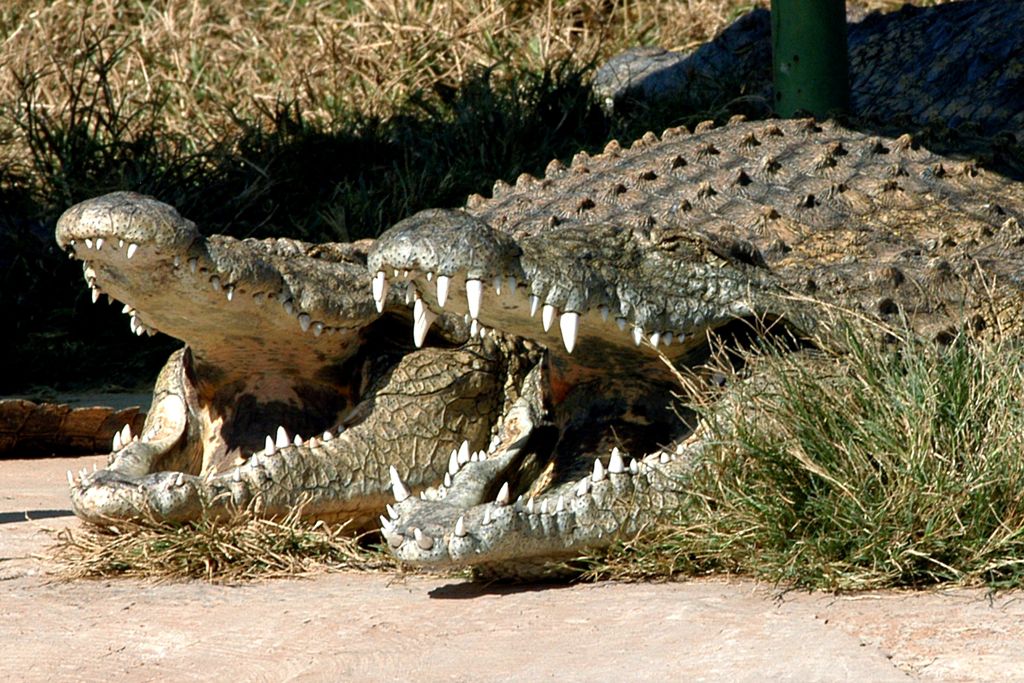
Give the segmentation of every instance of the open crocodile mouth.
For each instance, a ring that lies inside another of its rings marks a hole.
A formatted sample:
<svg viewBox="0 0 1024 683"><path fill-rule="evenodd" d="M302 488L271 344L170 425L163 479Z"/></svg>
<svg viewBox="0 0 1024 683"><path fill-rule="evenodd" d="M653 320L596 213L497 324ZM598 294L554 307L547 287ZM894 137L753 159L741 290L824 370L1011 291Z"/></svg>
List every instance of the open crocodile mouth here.
<svg viewBox="0 0 1024 683"><path fill-rule="evenodd" d="M686 451L695 422L677 408L679 385L668 364L692 367L708 357L708 332L746 323L753 314L746 297L750 273L726 265L704 245L673 243L666 252L641 246L632 230L590 225L578 230L566 225L556 240L535 238L523 230L516 239L465 212L430 210L400 222L379 239L369 254L373 297L380 302L396 284L410 288L417 343L442 313L462 318L476 335L487 336L492 328L545 348L544 360L530 372L518 399L505 417L495 446L485 453L451 452L443 484L414 497L397 471L392 473L395 502L381 529L394 552L405 561L439 564L490 564L525 575L534 558L557 559L592 543L603 534L628 533L638 510L677 498L685 487L674 460Z"/></svg>
<svg viewBox="0 0 1024 683"><path fill-rule="evenodd" d="M435 329L428 348L414 349L408 309L399 303L380 313L367 293L366 243L315 246L285 239L260 241L205 236L168 206L138 195L117 192L70 208L58 224L57 241L81 260L94 300L105 294L121 302L137 335L162 331L187 343L162 370L143 432L134 436L126 429L115 438L108 468L70 481L75 512L91 522L141 516L146 509L166 519L195 519L204 507L257 504L265 513L276 514L302 503L311 517L350 519L359 528L375 518L388 499L389 465L399 465L417 488L441 479L445 459L437 454L468 440L476 448L488 447L502 406L516 399L517 379L508 375L507 354L497 340L463 345L467 334L456 325Z"/></svg>

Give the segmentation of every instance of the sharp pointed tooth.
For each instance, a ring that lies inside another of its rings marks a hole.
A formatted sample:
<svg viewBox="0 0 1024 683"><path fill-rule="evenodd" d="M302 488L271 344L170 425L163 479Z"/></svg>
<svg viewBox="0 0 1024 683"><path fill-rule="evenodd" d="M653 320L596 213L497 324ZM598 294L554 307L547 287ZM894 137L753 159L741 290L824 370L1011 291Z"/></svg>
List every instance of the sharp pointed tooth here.
<svg viewBox="0 0 1024 683"><path fill-rule="evenodd" d="M482 302L483 286L482 281L475 279L467 279L465 283L468 307L471 318L475 319L479 317Z"/></svg>
<svg viewBox="0 0 1024 683"><path fill-rule="evenodd" d="M444 487L449 488L452 486L452 480L451 476L448 472L444 472L443 483Z"/></svg>
<svg viewBox="0 0 1024 683"><path fill-rule="evenodd" d="M122 307L122 313L126 314L130 314L134 312L134 310L130 305L126 304Z"/></svg>
<svg viewBox="0 0 1024 683"><path fill-rule="evenodd" d="M122 445L127 445L132 439L132 433L130 425L126 423L123 427L120 433L121 437Z"/></svg>
<svg viewBox="0 0 1024 683"><path fill-rule="evenodd" d="M105 242L104 238L100 237L98 237L95 242L95 247L97 250L101 250Z"/></svg>
<svg viewBox="0 0 1024 683"><path fill-rule="evenodd" d="M442 308L444 308L448 295L450 280L450 276L438 274L436 282L436 290L438 305Z"/></svg>
<svg viewBox="0 0 1024 683"><path fill-rule="evenodd" d="M556 311L555 307L549 304L544 304L542 311L542 322L544 331L548 332L553 322Z"/></svg>
<svg viewBox="0 0 1024 683"><path fill-rule="evenodd" d="M126 252L126 258L131 259L138 250L138 244L134 243L129 243Z"/></svg>
<svg viewBox="0 0 1024 683"><path fill-rule="evenodd" d="M650 342L653 347L657 348L660 342L661 338L660 333L654 331L649 337Z"/></svg>
<svg viewBox="0 0 1024 683"><path fill-rule="evenodd" d="M619 317L616 318L616 323L620 331L624 331L626 326L626 322L625 318Z"/></svg>
<svg viewBox="0 0 1024 683"><path fill-rule="evenodd" d="M455 475L458 471L460 466L458 458L458 454L457 450L453 450L450 455L448 466L448 474Z"/></svg>
<svg viewBox="0 0 1024 683"><path fill-rule="evenodd" d="M508 482L504 482L498 493L495 501L497 505L501 506L508 505L510 498L510 494Z"/></svg>
<svg viewBox="0 0 1024 683"><path fill-rule="evenodd" d="M608 473L613 473L620 474L625 472L625 464L618 447L613 447L610 458L608 468Z"/></svg>
<svg viewBox="0 0 1024 683"><path fill-rule="evenodd" d="M101 293L99 289L95 287L91 287L91 297L92 303L96 303L99 299Z"/></svg>
<svg viewBox="0 0 1024 683"><path fill-rule="evenodd" d="M183 473L179 472L176 477L175 480L175 486L179 487L183 485L184 481L184 477Z"/></svg>
<svg viewBox="0 0 1024 683"><path fill-rule="evenodd" d="M490 524L491 520L491 513L490 508L485 508L484 516L482 521L482 525L486 525Z"/></svg>
<svg viewBox="0 0 1024 683"><path fill-rule="evenodd" d="M507 277L507 291L511 294L515 294L517 287L517 280L515 276L511 275Z"/></svg>
<svg viewBox="0 0 1024 683"><path fill-rule="evenodd" d="M282 303L283 308L287 315L294 315L294 302L290 299L285 299Z"/></svg>
<svg viewBox="0 0 1024 683"><path fill-rule="evenodd" d="M429 283L433 279L434 275L433 271L428 271L426 274L426 279Z"/></svg>
<svg viewBox="0 0 1024 683"><path fill-rule="evenodd" d="M423 550L428 551L433 548L434 542L432 537L423 533L419 528L414 528L414 537L417 544Z"/></svg>
<svg viewBox="0 0 1024 683"><path fill-rule="evenodd" d="M630 462L629 466L629 470L631 474L635 475L639 473L639 463L634 457Z"/></svg>
<svg viewBox="0 0 1024 683"><path fill-rule="evenodd" d="M382 515L380 515L379 518L381 524L381 528L386 532L390 532L394 530L394 523L390 520Z"/></svg>
<svg viewBox="0 0 1024 683"><path fill-rule="evenodd" d="M232 480L237 483L241 481L241 476L239 467L235 467L233 471Z"/></svg>
<svg viewBox="0 0 1024 683"><path fill-rule="evenodd" d="M389 286L384 271L378 271L372 282L372 288L374 301L378 312L382 312Z"/></svg>
<svg viewBox="0 0 1024 683"><path fill-rule="evenodd" d="M304 443L302 437L298 434L296 434L293 440L293 445L296 446L300 446Z"/></svg>
<svg viewBox="0 0 1024 683"><path fill-rule="evenodd" d="M412 305L419 296L418 292L414 284L410 283L406 287L405 303L408 305Z"/></svg>
<svg viewBox="0 0 1024 683"><path fill-rule="evenodd" d="M535 317L538 308L540 304L540 298L534 294L529 295L530 309L530 318Z"/></svg>
<svg viewBox="0 0 1024 683"><path fill-rule="evenodd" d="M334 436L329 430L328 431L324 431L321 438L325 442L333 440Z"/></svg>
<svg viewBox="0 0 1024 683"><path fill-rule="evenodd" d="M470 462L474 462L472 463L478 462L479 458L478 456L478 452L472 452L470 456Z"/></svg>
<svg viewBox="0 0 1024 683"><path fill-rule="evenodd" d="M422 298L417 298L414 305L414 321L413 334L414 342L417 348L422 347L430 327L438 315L427 308L424 304Z"/></svg>
<svg viewBox="0 0 1024 683"><path fill-rule="evenodd" d="M173 267L175 268L179 268L181 264L181 259L180 255L174 255L173 260Z"/></svg>
<svg viewBox="0 0 1024 683"><path fill-rule="evenodd" d="M75 481L74 476L71 470L69 468L67 471L67 480L69 487L74 487L75 485Z"/></svg>
<svg viewBox="0 0 1024 683"><path fill-rule="evenodd" d="M229 285L225 290L226 296L227 301L232 301L234 297L235 290L233 285Z"/></svg>
<svg viewBox="0 0 1024 683"><path fill-rule="evenodd" d="M277 448L284 448L290 445L290 440L288 435L286 431L283 426L279 426L276 433L276 440L275 444Z"/></svg>
<svg viewBox="0 0 1024 683"><path fill-rule="evenodd" d="M188 263L190 270L193 275L197 273L198 265L198 258L189 258Z"/></svg>
<svg viewBox="0 0 1024 683"><path fill-rule="evenodd" d="M468 440L464 440L461 445L458 451L457 457L460 465L465 464L469 461L470 454Z"/></svg>
<svg viewBox="0 0 1024 683"><path fill-rule="evenodd" d="M672 332L667 332L662 335L662 342L666 347L671 346L673 340L673 336Z"/></svg>
<svg viewBox="0 0 1024 683"><path fill-rule="evenodd" d="M566 312L561 315L559 320L563 341L567 352L571 354L575 346L577 335L579 319L579 314L575 312Z"/></svg>
<svg viewBox="0 0 1024 683"><path fill-rule="evenodd" d="M275 452L275 444L271 436L267 434L265 441L265 446L264 451L265 455L273 455Z"/></svg>
<svg viewBox="0 0 1024 683"><path fill-rule="evenodd" d="M527 500L526 507L525 505L527 513L532 514L534 513L534 501L533 496Z"/></svg>
<svg viewBox="0 0 1024 683"><path fill-rule="evenodd" d="M598 310L603 322L607 322L609 315L609 310L608 306L602 305L598 307Z"/></svg>
<svg viewBox="0 0 1024 683"><path fill-rule="evenodd" d="M90 238L85 238L84 242L87 249L92 249L94 244L92 239Z"/></svg>
<svg viewBox="0 0 1024 683"><path fill-rule="evenodd" d="M219 277L215 275L210 278L210 283L214 291L219 291L222 289L221 285L221 281Z"/></svg>
<svg viewBox="0 0 1024 683"><path fill-rule="evenodd" d="M454 532L455 537L462 537L466 536L464 516L460 515L455 525Z"/></svg>
<svg viewBox="0 0 1024 683"><path fill-rule="evenodd" d="M589 492L590 488L590 479L586 478L581 480L576 487L576 493L577 497L583 497Z"/></svg>
<svg viewBox="0 0 1024 683"><path fill-rule="evenodd" d="M548 512L547 500L543 500L540 505L540 513L545 516Z"/></svg>
<svg viewBox="0 0 1024 683"><path fill-rule="evenodd" d="M117 248L120 249L124 247L124 243L125 244L123 239L118 239L118 241Z"/></svg>
<svg viewBox="0 0 1024 683"><path fill-rule="evenodd" d="M495 295L500 295L501 293L503 280L502 276L494 276L493 282L493 286L495 290Z"/></svg>
<svg viewBox="0 0 1024 683"><path fill-rule="evenodd" d="M557 501L555 509L555 513L561 513L565 511L565 505L564 496L560 495Z"/></svg>
<svg viewBox="0 0 1024 683"><path fill-rule="evenodd" d="M602 481L605 477L605 470L601 461L599 458L595 458L593 472L591 478L594 483Z"/></svg>
<svg viewBox="0 0 1024 683"><path fill-rule="evenodd" d="M300 325L301 330L304 332L308 331L310 327L312 321L310 316L306 313L301 313L298 317L298 321Z"/></svg>
<svg viewBox="0 0 1024 683"><path fill-rule="evenodd" d="M115 452L120 450L122 446L121 440L119 431L114 434L112 442L112 451Z"/></svg>
<svg viewBox="0 0 1024 683"><path fill-rule="evenodd" d="M659 462L662 464L666 464L670 461L670 457L668 453L662 452L659 457Z"/></svg>
<svg viewBox="0 0 1024 683"><path fill-rule="evenodd" d="M386 504L386 510L390 518L394 520L398 519L399 515L398 511L390 504Z"/></svg>
<svg viewBox="0 0 1024 683"><path fill-rule="evenodd" d="M480 327L479 323L477 319L473 319L470 324L470 337L473 338L477 337L480 333Z"/></svg>
<svg viewBox="0 0 1024 683"><path fill-rule="evenodd" d="M640 345L643 339L644 334L643 330L640 326L636 325L633 329L632 333L635 345L638 346Z"/></svg>
<svg viewBox="0 0 1024 683"><path fill-rule="evenodd" d="M400 503L409 498L410 494L404 483L402 481L396 468L392 465L390 468L390 477L393 493L396 501Z"/></svg>

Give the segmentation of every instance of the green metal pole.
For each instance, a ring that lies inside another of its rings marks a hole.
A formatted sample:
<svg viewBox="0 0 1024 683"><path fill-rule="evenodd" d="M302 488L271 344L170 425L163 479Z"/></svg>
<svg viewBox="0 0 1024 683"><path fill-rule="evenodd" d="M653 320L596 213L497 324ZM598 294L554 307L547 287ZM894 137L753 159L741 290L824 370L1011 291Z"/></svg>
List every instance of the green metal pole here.
<svg viewBox="0 0 1024 683"><path fill-rule="evenodd" d="M773 63L773 75L775 95L774 109L779 116L790 117L801 111L820 117L849 110L849 71L846 34L845 0L771 0Z"/></svg>

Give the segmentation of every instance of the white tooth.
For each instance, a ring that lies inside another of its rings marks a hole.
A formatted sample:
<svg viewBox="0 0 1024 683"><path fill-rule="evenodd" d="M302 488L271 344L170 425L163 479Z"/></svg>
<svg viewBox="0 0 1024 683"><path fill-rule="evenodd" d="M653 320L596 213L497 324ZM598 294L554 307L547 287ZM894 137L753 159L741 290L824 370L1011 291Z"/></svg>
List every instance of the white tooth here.
<svg viewBox="0 0 1024 683"><path fill-rule="evenodd" d="M662 342L666 347L671 346L673 339L673 334L670 332L666 332L662 337Z"/></svg>
<svg viewBox="0 0 1024 683"><path fill-rule="evenodd" d="M93 247L93 240L90 238L85 238L84 242L87 249L92 249Z"/></svg>
<svg viewBox="0 0 1024 683"><path fill-rule="evenodd" d="M388 283L384 271L378 271L372 282L373 297L375 301L376 307L378 312L382 312L388 289Z"/></svg>
<svg viewBox="0 0 1024 683"><path fill-rule="evenodd" d="M456 450L453 450L450 456L448 466L448 471L452 476L458 472L460 466L458 458L458 454Z"/></svg>
<svg viewBox="0 0 1024 683"><path fill-rule="evenodd" d="M639 473L639 462L634 458L630 460L629 469L631 474L635 475Z"/></svg>
<svg viewBox="0 0 1024 683"><path fill-rule="evenodd" d="M452 486L452 482L451 475L445 471L443 479L443 483L444 487L449 488Z"/></svg>
<svg viewBox="0 0 1024 683"><path fill-rule="evenodd" d="M414 321L413 336L414 342L417 348L422 347L423 343L431 325L438 316L425 306L421 298L416 298L414 305Z"/></svg>
<svg viewBox="0 0 1024 683"><path fill-rule="evenodd" d="M400 274L398 270L397 269L393 269L393 278L398 279Z"/></svg>
<svg viewBox="0 0 1024 683"><path fill-rule="evenodd" d="M665 464L669 462L670 461L670 457L668 453L662 452L659 457L659 461L661 464Z"/></svg>
<svg viewBox="0 0 1024 683"><path fill-rule="evenodd" d="M608 472L613 473L620 474L625 472L625 464L618 447L613 447L608 467Z"/></svg>
<svg viewBox="0 0 1024 683"><path fill-rule="evenodd" d="M517 279L513 276L507 276L507 291L511 294L515 294L517 287Z"/></svg>
<svg viewBox="0 0 1024 683"><path fill-rule="evenodd" d="M499 275L494 277L493 282L493 286L495 290L496 296L501 294L503 278Z"/></svg>
<svg viewBox="0 0 1024 683"><path fill-rule="evenodd" d="M582 497L587 494L590 488L590 479L585 478L579 482L576 488L576 493L577 497Z"/></svg>
<svg viewBox="0 0 1024 683"><path fill-rule="evenodd" d="M135 315L130 316L130 329L133 334L135 333L138 326L138 321Z"/></svg>
<svg viewBox="0 0 1024 683"><path fill-rule="evenodd" d="M95 243L95 247L97 250L101 250L104 244L104 238L100 237L96 239Z"/></svg>
<svg viewBox="0 0 1024 683"><path fill-rule="evenodd" d="M314 337L319 337L323 333L325 328L323 322L314 322L312 328Z"/></svg>
<svg viewBox="0 0 1024 683"><path fill-rule="evenodd" d="M440 307L443 308L446 302L448 294L450 282L450 277L446 275L442 275L438 274L436 283L437 291L437 300Z"/></svg>
<svg viewBox="0 0 1024 683"><path fill-rule="evenodd" d="M470 462L474 463L479 461L478 455L478 452L472 452L470 456Z"/></svg>
<svg viewBox="0 0 1024 683"><path fill-rule="evenodd" d="M130 314L134 312L133 308L127 304L126 303L123 307L121 312L125 314Z"/></svg>
<svg viewBox="0 0 1024 683"><path fill-rule="evenodd" d="M118 249L120 249L124 247L124 241L123 239L119 239L118 242Z"/></svg>
<svg viewBox="0 0 1024 683"><path fill-rule="evenodd" d="M96 303L99 298L101 293L99 289L95 287L91 287L91 297L92 303Z"/></svg>
<svg viewBox="0 0 1024 683"><path fill-rule="evenodd" d="M396 501L400 503L409 498L410 494L408 490L402 481L396 468L392 465L390 468L390 477L393 493Z"/></svg>
<svg viewBox="0 0 1024 683"><path fill-rule="evenodd" d="M557 501L555 509L555 513L560 513L565 511L565 503L564 498L561 494Z"/></svg>
<svg viewBox="0 0 1024 683"><path fill-rule="evenodd" d="M386 504L386 510L390 518L394 520L398 520L399 514L395 508L390 504Z"/></svg>
<svg viewBox="0 0 1024 683"><path fill-rule="evenodd" d="M556 313L555 307L549 304L544 304L542 311L542 318L543 328L545 332L549 331Z"/></svg>
<svg viewBox="0 0 1024 683"><path fill-rule="evenodd" d="M267 434L265 441L265 446L264 451L265 455L273 455L275 452L275 444L271 436Z"/></svg>
<svg viewBox="0 0 1024 683"><path fill-rule="evenodd" d="M233 300L235 290L233 285L229 285L225 290L226 294L226 298L229 302Z"/></svg>
<svg viewBox="0 0 1024 683"><path fill-rule="evenodd" d="M334 437L332 433L328 430L328 431L323 432L321 439L326 442L331 441Z"/></svg>
<svg viewBox="0 0 1024 683"><path fill-rule="evenodd" d="M173 258L173 264L174 268L179 268L181 264L181 259L179 255L175 255Z"/></svg>
<svg viewBox="0 0 1024 683"><path fill-rule="evenodd" d="M597 308L600 314L603 322L607 322L609 315L609 309L606 305L602 305Z"/></svg>
<svg viewBox="0 0 1024 683"><path fill-rule="evenodd" d="M309 330L311 323L311 317L306 313L301 313L298 317L298 321L300 325L301 331L305 332Z"/></svg>
<svg viewBox="0 0 1024 683"><path fill-rule="evenodd" d="M540 507L540 514L545 515L548 513L547 501L545 500L541 502Z"/></svg>
<svg viewBox="0 0 1024 683"><path fill-rule="evenodd" d="M293 445L297 446L301 446L303 444L303 440L301 436L297 434L296 434L293 440Z"/></svg>
<svg viewBox="0 0 1024 683"><path fill-rule="evenodd" d="M426 274L426 279L428 282L432 281L434 275L433 271L428 271Z"/></svg>
<svg viewBox="0 0 1024 683"><path fill-rule="evenodd" d="M411 283L406 286L406 290L405 303L410 306L418 296L418 292L415 286Z"/></svg>
<svg viewBox="0 0 1024 683"><path fill-rule="evenodd" d="M508 482L504 482L497 495L496 500L496 505L503 506L508 504L510 499L510 494Z"/></svg>
<svg viewBox="0 0 1024 683"><path fill-rule="evenodd" d="M527 513L532 514L534 513L534 500L531 496L528 500L526 504L526 509Z"/></svg>
<svg viewBox="0 0 1024 683"><path fill-rule="evenodd" d="M489 330L485 327L480 325L479 330L479 338L481 339L485 338Z"/></svg>
<svg viewBox="0 0 1024 683"><path fill-rule="evenodd" d="M464 440L461 445L458 451L457 457L460 465L465 464L469 461L469 454L470 456L468 440Z"/></svg>
<svg viewBox="0 0 1024 683"><path fill-rule="evenodd" d="M644 334L643 330L640 326L636 325L633 329L632 333L635 345L638 346L641 344Z"/></svg>
<svg viewBox="0 0 1024 683"><path fill-rule="evenodd" d="M126 252L126 258L131 259L138 250L138 244L134 243L129 243Z"/></svg>
<svg viewBox="0 0 1024 683"><path fill-rule="evenodd" d="M196 274L198 266L198 260L199 259L195 258L188 259L188 263L190 270L193 275Z"/></svg>
<svg viewBox="0 0 1024 683"><path fill-rule="evenodd" d="M121 431L121 440L123 445L127 445L132 439L132 433L130 425L126 423L123 427Z"/></svg>
<svg viewBox="0 0 1024 683"><path fill-rule="evenodd" d="M120 450L122 446L121 440L119 431L114 434L112 445L112 451L116 452Z"/></svg>
<svg viewBox="0 0 1024 683"><path fill-rule="evenodd" d="M481 463L487 459L487 454L484 450L480 450L478 453L478 459Z"/></svg>
<svg viewBox="0 0 1024 683"><path fill-rule="evenodd" d="M561 315L559 320L562 337L567 352L571 354L575 346L579 320L579 314L575 312L566 312Z"/></svg>
<svg viewBox="0 0 1024 683"><path fill-rule="evenodd" d="M434 546L434 541L432 537L422 533L419 528L414 528L414 537L417 544L422 550L429 550Z"/></svg>
<svg viewBox="0 0 1024 683"><path fill-rule="evenodd" d="M654 331L649 337L650 342L653 347L657 348L659 344L661 337L660 333Z"/></svg>
<svg viewBox="0 0 1024 683"><path fill-rule="evenodd" d="M682 333L679 333L678 337L677 342L678 343L682 344L686 338L686 334Z"/></svg>
<svg viewBox="0 0 1024 683"><path fill-rule="evenodd" d="M379 518L381 525L382 529L387 532L390 532L394 530L394 525L392 521L380 514Z"/></svg>
<svg viewBox="0 0 1024 683"><path fill-rule="evenodd" d="M74 487L75 485L75 481L74 476L71 470L69 470L71 469L67 470L67 480L69 487Z"/></svg>
<svg viewBox="0 0 1024 683"><path fill-rule="evenodd" d="M279 426L276 433L276 442L275 444L277 448L285 448L290 445L289 437L286 431L283 426Z"/></svg>
<svg viewBox="0 0 1024 683"><path fill-rule="evenodd" d="M594 462L594 466L593 471L591 478L593 482L598 482L602 481L605 477L605 471L602 463L600 459L596 458Z"/></svg>
<svg viewBox="0 0 1024 683"><path fill-rule="evenodd" d="M283 308L287 315L294 315L294 302L290 299L286 299L283 303Z"/></svg>
<svg viewBox="0 0 1024 683"><path fill-rule="evenodd" d="M486 508L484 514L483 520L482 521L482 525L486 525L490 524L491 520L491 515L490 508Z"/></svg>
<svg viewBox="0 0 1024 683"><path fill-rule="evenodd" d="M616 318L616 323L620 331L624 331L626 326L626 322L625 318L619 317Z"/></svg>
<svg viewBox="0 0 1024 683"><path fill-rule="evenodd" d="M481 281L477 279L467 279L465 285L468 304L468 309L471 317L475 319L479 317L482 300L483 286Z"/></svg>
<svg viewBox="0 0 1024 683"><path fill-rule="evenodd" d="M540 303L540 298L534 294L529 295L530 309L530 317L535 317L538 307Z"/></svg>
<svg viewBox="0 0 1024 683"><path fill-rule="evenodd" d="M140 323L137 327L135 333L137 336L141 336L146 333L148 328L144 325Z"/></svg>
<svg viewBox="0 0 1024 683"><path fill-rule="evenodd" d="M466 534L464 516L460 515L455 525L454 532L455 537L464 537Z"/></svg>
<svg viewBox="0 0 1024 683"><path fill-rule="evenodd" d="M221 281L219 277L215 275L210 278L210 283L214 291L221 291Z"/></svg>
<svg viewBox="0 0 1024 683"><path fill-rule="evenodd" d="M184 481L184 477L183 473L179 472L176 477L175 482L175 486L179 487L183 485Z"/></svg>
<svg viewBox="0 0 1024 683"><path fill-rule="evenodd" d="M470 337L473 338L479 335L480 328L478 320L473 319L470 324Z"/></svg>
<svg viewBox="0 0 1024 683"><path fill-rule="evenodd" d="M240 469L236 467L233 471L233 477L232 477L234 482L240 482L241 478Z"/></svg>

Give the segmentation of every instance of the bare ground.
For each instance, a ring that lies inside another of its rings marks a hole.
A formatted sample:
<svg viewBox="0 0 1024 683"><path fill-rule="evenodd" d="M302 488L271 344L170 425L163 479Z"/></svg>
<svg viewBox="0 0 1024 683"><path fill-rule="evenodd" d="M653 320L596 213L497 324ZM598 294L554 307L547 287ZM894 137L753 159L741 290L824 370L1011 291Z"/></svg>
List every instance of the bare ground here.
<svg viewBox="0 0 1024 683"><path fill-rule="evenodd" d="M703 580L662 584L604 584L515 588L480 586L459 580L375 574L339 573L237 586L217 586L200 582L157 584L128 580L57 583L43 554L52 541L52 530L79 524L68 509L64 470L102 463L103 457L0 461L0 680L25 681L269 680L450 681L529 680L591 681L734 680L848 681L931 680L1024 680L1024 601L1017 592L990 596L983 590L866 593L848 596L786 592L742 580Z"/></svg>

